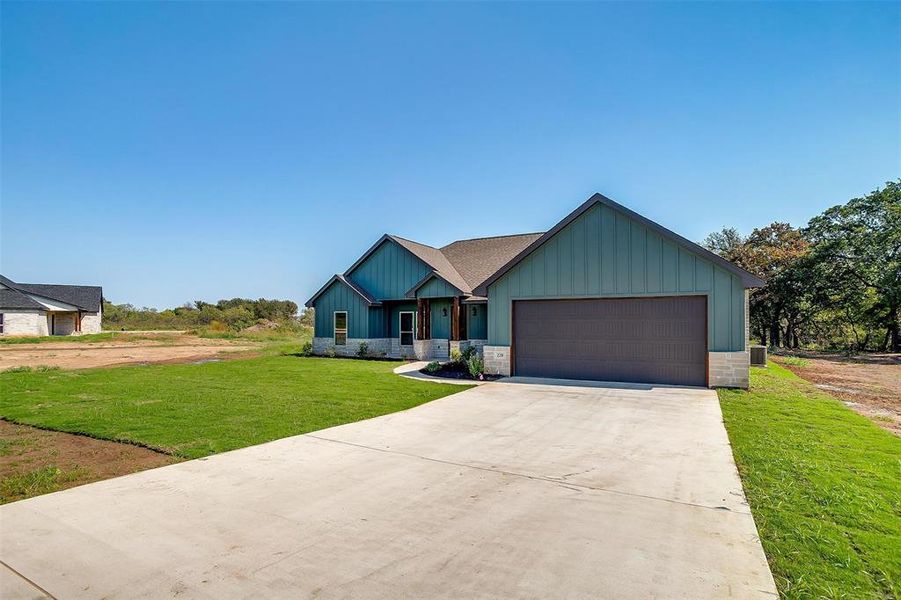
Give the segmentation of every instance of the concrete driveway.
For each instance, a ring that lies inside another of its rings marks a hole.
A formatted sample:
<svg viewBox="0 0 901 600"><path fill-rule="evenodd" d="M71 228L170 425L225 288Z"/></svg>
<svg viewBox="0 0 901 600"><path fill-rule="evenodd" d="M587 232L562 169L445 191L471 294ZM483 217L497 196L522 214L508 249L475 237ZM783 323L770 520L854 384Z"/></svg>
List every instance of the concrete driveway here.
<svg viewBox="0 0 901 600"><path fill-rule="evenodd" d="M58 598L310 598L770 598L777 595L735 467L714 391L668 387L571 385L514 379L485 385L400 413L85 486L0 507L0 582L3 598L54 596Z"/></svg>

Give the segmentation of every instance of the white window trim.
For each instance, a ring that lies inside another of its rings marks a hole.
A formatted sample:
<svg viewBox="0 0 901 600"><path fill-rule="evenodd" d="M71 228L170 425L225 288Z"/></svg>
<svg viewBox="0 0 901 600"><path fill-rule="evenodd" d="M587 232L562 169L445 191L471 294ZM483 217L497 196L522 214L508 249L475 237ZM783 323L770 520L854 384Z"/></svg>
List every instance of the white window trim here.
<svg viewBox="0 0 901 600"><path fill-rule="evenodd" d="M349 318L348 311L333 311L333 341L335 345L346 345L348 336ZM345 328L341 329L337 328L337 314L345 314ZM337 337L339 332L344 334L344 344L338 344Z"/></svg>
<svg viewBox="0 0 901 600"><path fill-rule="evenodd" d="M398 338L401 343L403 333L412 333L412 341L415 341L416 337L417 320L416 319L416 311L398 311L398 323L399 333ZM412 330L406 331L401 330L401 324L402 320L401 315L405 314L411 314ZM399 345L403 345L402 343Z"/></svg>

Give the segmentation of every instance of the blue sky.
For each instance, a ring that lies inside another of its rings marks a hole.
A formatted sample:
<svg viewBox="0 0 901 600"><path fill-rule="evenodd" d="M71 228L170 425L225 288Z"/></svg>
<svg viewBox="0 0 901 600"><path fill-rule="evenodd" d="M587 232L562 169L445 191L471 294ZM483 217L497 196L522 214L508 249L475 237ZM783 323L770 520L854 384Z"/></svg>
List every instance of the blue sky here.
<svg viewBox="0 0 901 600"><path fill-rule="evenodd" d="M694 240L726 224L747 232L777 219L800 225L825 208L866 193L901 173L901 3L500 4L318 3L2 3L2 182L0 186L0 270L15 281L102 284L108 300L158 307L236 296L305 299L332 274L343 270L385 231L439 246L455 239L548 229L596 190Z"/></svg>

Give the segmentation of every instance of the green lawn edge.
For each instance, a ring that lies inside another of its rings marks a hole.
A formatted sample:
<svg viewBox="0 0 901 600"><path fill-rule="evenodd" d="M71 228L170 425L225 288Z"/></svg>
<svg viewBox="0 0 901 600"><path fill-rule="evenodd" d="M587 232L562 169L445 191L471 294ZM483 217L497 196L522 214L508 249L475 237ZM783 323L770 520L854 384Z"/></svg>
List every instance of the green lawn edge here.
<svg viewBox="0 0 901 600"><path fill-rule="evenodd" d="M901 598L901 440L784 368L771 362L767 368L752 368L750 391L718 389L724 420L744 488L780 595L785 598Z"/></svg>
<svg viewBox="0 0 901 600"><path fill-rule="evenodd" d="M0 373L0 418L16 423L114 441L130 443L185 458L196 458L404 410L473 387L410 380L392 373L398 362L283 356L264 357L202 364L131 366L101 369L37 371Z"/></svg>

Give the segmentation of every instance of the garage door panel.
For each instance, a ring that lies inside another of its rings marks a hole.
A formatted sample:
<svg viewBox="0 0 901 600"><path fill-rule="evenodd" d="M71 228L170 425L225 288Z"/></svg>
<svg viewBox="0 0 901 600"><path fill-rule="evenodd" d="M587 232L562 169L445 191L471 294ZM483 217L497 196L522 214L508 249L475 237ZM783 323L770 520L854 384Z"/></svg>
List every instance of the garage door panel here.
<svg viewBox="0 0 901 600"><path fill-rule="evenodd" d="M594 299L588 300L543 300L515 301L514 306L514 357L516 374L532 376L693 385L706 385L706 298L701 296L678 297Z"/></svg>

